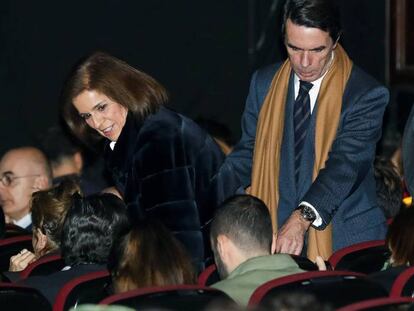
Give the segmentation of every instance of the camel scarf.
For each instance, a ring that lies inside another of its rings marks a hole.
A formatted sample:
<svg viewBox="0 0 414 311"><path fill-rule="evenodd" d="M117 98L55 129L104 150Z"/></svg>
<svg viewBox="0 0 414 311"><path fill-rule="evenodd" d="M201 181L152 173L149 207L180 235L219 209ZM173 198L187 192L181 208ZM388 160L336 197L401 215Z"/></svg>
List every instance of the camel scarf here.
<svg viewBox="0 0 414 311"><path fill-rule="evenodd" d="M277 232L277 212L279 197L279 176L281 149L283 134L287 93L291 70L290 61L286 60L274 77L260 112L258 121L255 146L253 159L252 178L251 188L247 189L248 193L258 197L264 201L270 210L274 232ZM336 136L341 110L343 93L352 69L352 62L342 47L338 44L335 50L335 56L329 70L322 81L317 101L315 139L315 160L313 170L313 181L317 177L318 173L324 166L333 142ZM309 227L307 255L313 261L318 254L326 260L332 253L332 228L330 223L324 230L316 230L312 227Z"/></svg>

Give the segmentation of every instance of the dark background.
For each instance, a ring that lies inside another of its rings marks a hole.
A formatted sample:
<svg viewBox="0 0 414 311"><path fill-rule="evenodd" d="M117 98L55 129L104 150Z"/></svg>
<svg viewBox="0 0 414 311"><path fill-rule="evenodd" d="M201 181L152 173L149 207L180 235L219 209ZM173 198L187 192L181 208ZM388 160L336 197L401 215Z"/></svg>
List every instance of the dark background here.
<svg viewBox="0 0 414 311"><path fill-rule="evenodd" d="M247 93L250 75L253 70L261 66L284 59L285 55L281 42L279 18L283 1L257 0L164 1L160 0L143 1L133 0L56 1L2 0L0 6L0 89L1 93L0 136L0 153L15 146L35 143L36 139L46 128L57 123L59 95L65 78L71 68L80 58L97 49L105 50L150 74L167 87L171 96L170 107L192 118L200 116L217 120L228 125L237 138L240 133L239 122ZM386 7L386 0L338 0L342 10L344 29L343 44L354 61L382 82L387 83L388 52Z"/></svg>

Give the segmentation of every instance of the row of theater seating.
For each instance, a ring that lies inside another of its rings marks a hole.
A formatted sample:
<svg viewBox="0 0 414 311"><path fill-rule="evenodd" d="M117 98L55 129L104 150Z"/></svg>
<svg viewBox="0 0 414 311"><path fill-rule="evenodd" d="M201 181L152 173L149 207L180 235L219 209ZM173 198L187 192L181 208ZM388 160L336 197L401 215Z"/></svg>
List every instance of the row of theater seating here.
<svg viewBox="0 0 414 311"><path fill-rule="evenodd" d="M0 305L8 306L8 310L25 310L29 306L32 311L46 311L50 310L57 311L69 310L71 307L86 303L114 304L127 306L137 310L148 308L165 308L169 310L202 310L213 301L217 304L224 306L232 300L224 293L211 287L200 285L181 285L169 287L149 288L139 289L119 294L108 296L107 290L110 285L110 276L107 270L88 274L68 282L60 291L52 308L44 297L34 289L23 287L9 283L0 283ZM272 304L273 299L282 294L294 292L309 292L315 295L319 301L330 303L335 309L343 311L360 310L375 310L378 305L389 305L414 304L414 299L410 297L401 297L395 292L389 296L381 287L365 278L363 274L347 271L311 271L280 278L266 283L256 289L249 301L249 305L266 307ZM414 277L414 269L410 270L410 278ZM403 287L401 283L399 295L403 293Z"/></svg>
<svg viewBox="0 0 414 311"><path fill-rule="evenodd" d="M358 272L368 274L378 271L383 267L384 263L389 257L390 253L383 240L363 242L342 249L334 253L327 262L328 269L333 270L342 270ZM21 250L25 248L31 250L33 245L31 245L32 235L22 235L4 239L0 239L0 271L7 271L9 266L9 261L10 257L16 254ZM52 256L48 256L34 263L21 273L21 278L25 278L30 275L43 275L46 268L52 272L57 271L62 268L64 264L61 258L57 254ZM308 271L317 270L317 266L306 258L295 256L293 257L303 269Z"/></svg>
<svg viewBox="0 0 414 311"><path fill-rule="evenodd" d="M370 299L376 299L371 303L412 303L405 298L412 296L414 288L414 268L408 269L399 276L392 287L390 297L385 298L388 294L375 283L371 282L364 277L365 273L371 273L380 270L384 262L390 255L382 240L360 243L341 250L332 255L326 264L335 271L314 271L318 268L306 258L300 257L293 257L301 268L310 272L283 277L269 282L258 288L251 298L250 304L265 304L279 294L287 291L300 290L311 292L320 300L332 303L337 309L353 302L357 303ZM168 309L176 310L174 306L183 301L185 306L190 306L195 311L194 304L202 305L214 298L226 296L225 294L207 287L219 279L214 264L199 275L199 286L177 286L173 288L143 289L106 298L110 281L109 273L105 271L84 276L67 283L61 290L52 310L67 310L72 306L82 303L117 303L133 306L142 305L146 300L151 306L154 302L151 297L164 297L159 300L167 305L171 303ZM34 290L20 287L7 283L1 283L0 288L0 305L9 305L15 301L16 305L9 310L19 310L19 303L24 302L22 308L30 299L34 300L30 305L32 310L47 310L51 308L40 294ZM64 264L62 258L57 254L37 261L21 272L20 277L25 278L29 276L50 273L61 269ZM13 254L26 247L32 236L20 236L0 240L0 256ZM34 309L35 305L39 305L39 309ZM3 270L7 270L8 260L7 265ZM179 310L187 310L183 307Z"/></svg>

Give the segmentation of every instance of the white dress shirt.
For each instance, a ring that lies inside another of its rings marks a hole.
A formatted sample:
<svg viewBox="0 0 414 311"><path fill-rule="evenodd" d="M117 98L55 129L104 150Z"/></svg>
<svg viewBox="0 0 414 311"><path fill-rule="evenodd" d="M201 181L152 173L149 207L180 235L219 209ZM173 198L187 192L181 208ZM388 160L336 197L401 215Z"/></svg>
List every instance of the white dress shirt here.
<svg viewBox="0 0 414 311"><path fill-rule="evenodd" d="M322 81L328 71L328 69L320 78L310 83L314 84L313 85L309 92L310 102L310 111L312 115L316 102L320 89ZM318 227L322 225L322 219L319 214L315 207L310 204L310 203L303 201L298 205L305 205L309 207L314 211L316 215L316 219L313 221L312 225L316 227ZM300 82L299 78L295 73L294 75L294 85L295 99L298 95L300 86Z"/></svg>
<svg viewBox="0 0 414 311"><path fill-rule="evenodd" d="M32 222L31 213L30 213L26 215L25 216L18 220L13 220L12 223L22 228L26 228L30 226Z"/></svg>

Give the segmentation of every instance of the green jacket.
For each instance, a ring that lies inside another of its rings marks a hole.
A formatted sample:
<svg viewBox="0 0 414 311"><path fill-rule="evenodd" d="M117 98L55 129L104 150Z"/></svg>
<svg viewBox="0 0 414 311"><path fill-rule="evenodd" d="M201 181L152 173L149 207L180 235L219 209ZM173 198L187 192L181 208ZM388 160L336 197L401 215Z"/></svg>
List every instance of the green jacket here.
<svg viewBox="0 0 414 311"><path fill-rule="evenodd" d="M291 257L290 255L284 254L276 254L272 255L262 256L251 258L241 264L233 271L229 275L226 279L211 285L213 287L223 291L238 303L243 306L247 305L251 295L257 287L273 279L292 274L304 272Z"/></svg>

